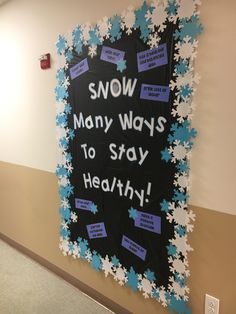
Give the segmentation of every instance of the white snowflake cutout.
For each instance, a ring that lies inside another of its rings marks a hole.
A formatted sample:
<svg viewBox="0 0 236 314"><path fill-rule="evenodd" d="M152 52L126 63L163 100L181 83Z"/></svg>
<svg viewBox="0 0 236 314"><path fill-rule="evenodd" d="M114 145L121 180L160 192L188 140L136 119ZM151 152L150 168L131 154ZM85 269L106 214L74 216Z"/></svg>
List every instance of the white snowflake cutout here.
<svg viewBox="0 0 236 314"><path fill-rule="evenodd" d="M121 26L122 30L126 29L126 32L129 36L132 32L132 29L134 25L136 17L135 16L134 10L132 6L129 6L128 9L121 14L121 20L122 18Z"/></svg>
<svg viewBox="0 0 236 314"><path fill-rule="evenodd" d="M152 49L158 46L159 43L161 39L158 35L157 33L153 33L155 34L151 34L149 37L149 39L147 43L150 47Z"/></svg>
<svg viewBox="0 0 236 314"><path fill-rule="evenodd" d="M175 144L168 149L168 150L172 155L172 159L170 160L174 163L176 163L176 160L182 160L186 157L189 157L189 151L188 153L189 144L185 142L184 143L183 145L179 143L181 142L177 140L175 140L173 144Z"/></svg>
<svg viewBox="0 0 236 314"><path fill-rule="evenodd" d="M57 70L62 69L68 70L66 69L68 69L68 65L65 54L61 54L63 55L57 55L56 66Z"/></svg>
<svg viewBox="0 0 236 314"><path fill-rule="evenodd" d="M112 25L111 24L109 21L110 20L106 17L103 18L103 19L99 21L97 25L98 25L98 34L99 34L101 38L105 38L108 39L109 37L109 30L110 30Z"/></svg>
<svg viewBox="0 0 236 314"><path fill-rule="evenodd" d="M74 243L72 253L72 257L75 259L80 257L80 249L77 243L75 241Z"/></svg>
<svg viewBox="0 0 236 314"><path fill-rule="evenodd" d="M182 193L186 188L187 190L189 186L189 182L188 178L187 173L183 172L184 173L176 173L175 176L174 185L179 188L179 189Z"/></svg>
<svg viewBox="0 0 236 314"><path fill-rule="evenodd" d="M194 60L195 57L196 59L197 53L196 49L198 45L198 41L196 40L195 39L192 43L191 41L191 37L187 36L186 35L181 43L180 41L175 45L175 49L179 51L174 55L174 59L178 61L180 58L184 60L188 59L193 60Z"/></svg>
<svg viewBox="0 0 236 314"><path fill-rule="evenodd" d="M152 7L154 7L154 9L152 12L148 11L148 12L145 16L147 20L151 19L151 25L149 26L152 30L153 32L155 29L155 27L158 27L158 32L163 32L166 27L165 23L168 16L167 11L166 13L167 1L165 0L157 0L152 3Z"/></svg>
<svg viewBox="0 0 236 314"><path fill-rule="evenodd" d="M69 251L69 243L67 239L62 239L64 238L60 237L60 242L59 247L65 257L67 255Z"/></svg>
<svg viewBox="0 0 236 314"><path fill-rule="evenodd" d="M65 102L63 101L58 101L56 107L56 114L60 114L64 113L65 107Z"/></svg>
<svg viewBox="0 0 236 314"><path fill-rule="evenodd" d="M126 273L127 275L127 270L123 267L122 266L120 263L119 265L116 269L116 271L114 277L115 280L119 282L118 283L122 286L125 284L123 283L126 283L128 279L127 278Z"/></svg>
<svg viewBox="0 0 236 314"><path fill-rule="evenodd" d="M73 223L77 222L78 221L78 217L76 213L75 212L71 212L71 219Z"/></svg>
<svg viewBox="0 0 236 314"><path fill-rule="evenodd" d="M179 300L182 298L186 301L188 300L188 296L185 294L190 292L188 287L184 285L183 287L177 282L175 281L173 277L170 277L169 280L171 283L168 285L168 289L172 292L174 292L176 299Z"/></svg>
<svg viewBox="0 0 236 314"><path fill-rule="evenodd" d="M140 282L138 284L138 288L142 293L143 291L143 295L145 298L149 298L152 293L153 288L155 288L155 284L154 282L150 282L145 276L143 278L142 275L138 275L138 278Z"/></svg>
<svg viewBox="0 0 236 314"><path fill-rule="evenodd" d="M92 254L90 250L88 249L85 254L85 257L88 262L91 262L92 260Z"/></svg>
<svg viewBox="0 0 236 314"><path fill-rule="evenodd" d="M181 252L185 257L187 253L188 252L193 250L189 244L187 242L187 236L182 236L178 235L175 231L175 238L171 239L170 242L171 244L176 246L178 254L179 253Z"/></svg>
<svg viewBox="0 0 236 314"><path fill-rule="evenodd" d="M102 263L102 270L104 271L105 275L106 278L108 275L109 274L114 275L113 269L113 265L111 261L109 259L107 254L104 260L103 258L101 259Z"/></svg>
<svg viewBox="0 0 236 314"><path fill-rule="evenodd" d="M81 29L82 33L81 36L81 40L82 40L84 45L87 45L90 38L90 34L89 33L91 29L91 24L87 22L87 23L81 25Z"/></svg>
<svg viewBox="0 0 236 314"><path fill-rule="evenodd" d="M93 45L89 46L88 53L88 55L92 58L97 55L97 45L91 44Z"/></svg>
<svg viewBox="0 0 236 314"><path fill-rule="evenodd" d="M63 177L59 179L59 185L63 187L67 186L70 182L68 178L64 177Z"/></svg>
<svg viewBox="0 0 236 314"><path fill-rule="evenodd" d="M200 13L196 11L197 4L198 5L202 4L200 0L179 0L178 2L179 6L178 9L177 14L179 18L179 19L190 18L191 18L192 15L196 15Z"/></svg>
<svg viewBox="0 0 236 314"><path fill-rule="evenodd" d="M172 256L168 258L168 262L172 265L170 265L170 270L172 273L176 273L177 271L179 279L184 279L185 275L187 278L190 274L189 270L187 270L188 264L188 262L185 258L183 262L182 260L179 256L174 258Z"/></svg>
<svg viewBox="0 0 236 314"><path fill-rule="evenodd" d="M190 102L182 101L180 101L180 97L179 97L174 101L174 105L175 109L173 108L171 112L172 116L174 117L178 116L177 119L178 122L182 123L186 118L190 120L192 117L193 103L190 104Z"/></svg>

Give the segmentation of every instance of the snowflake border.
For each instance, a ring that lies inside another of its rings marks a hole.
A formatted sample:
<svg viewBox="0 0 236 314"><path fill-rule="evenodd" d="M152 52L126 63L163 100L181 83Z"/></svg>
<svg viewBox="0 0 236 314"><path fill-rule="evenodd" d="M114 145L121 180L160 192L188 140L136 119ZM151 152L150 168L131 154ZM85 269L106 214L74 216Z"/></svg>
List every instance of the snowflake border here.
<svg viewBox="0 0 236 314"><path fill-rule="evenodd" d="M157 0L149 5L145 0L141 7L135 10L131 6L119 16L116 15L109 19L105 17L94 26L88 23L78 26L66 36L59 35L56 45L58 56L57 85L55 91L57 106L56 118L57 136L60 158L56 171L58 179L60 199L61 201L59 210L61 218L60 237L59 247L64 255L70 255L74 258L81 258L87 260L96 271L104 271L105 276L111 275L119 284L128 286L134 291L140 290L145 298L153 297L164 306L179 313L192 313L187 306L189 289L186 284L186 280L189 275L187 253L192 250L187 241L187 234L193 230L193 222L195 217L192 211L187 208L189 186L188 177L189 168L188 162L196 132L191 126L192 115L194 107L192 100L196 85L199 81L199 76L194 73L194 63L198 42L195 38L202 32L203 28L199 21L199 14L198 10L199 0ZM174 238L169 239L169 244L166 248L169 256L168 260L171 274L169 281L168 289L156 286L154 273L147 269L144 274L138 274L132 266L128 271L122 266L116 256L104 258L95 251L90 250L86 239L78 238L76 242L69 241L70 233L68 225L77 221L78 217L71 209L69 198L73 193L74 188L69 181L73 170L71 154L67 152L69 142L75 137L74 130L68 128L68 117L72 111L71 105L67 102L69 82L66 72L68 65L72 58L73 46L79 55L83 46L88 46L90 58L96 54L97 46L102 44L105 38L113 42L120 39L122 31L130 35L134 29L140 28L140 38L152 48L158 46L159 39L166 26L167 21L180 24L174 35L176 41L174 58L177 62L174 71L174 79L168 84L176 96L171 114L177 121L172 125L168 140L169 145L161 153L161 159L165 162L175 163L176 169L175 178L173 183L175 187L172 200L163 200L160 205L162 211L166 213L166 219L171 223L175 224Z"/></svg>

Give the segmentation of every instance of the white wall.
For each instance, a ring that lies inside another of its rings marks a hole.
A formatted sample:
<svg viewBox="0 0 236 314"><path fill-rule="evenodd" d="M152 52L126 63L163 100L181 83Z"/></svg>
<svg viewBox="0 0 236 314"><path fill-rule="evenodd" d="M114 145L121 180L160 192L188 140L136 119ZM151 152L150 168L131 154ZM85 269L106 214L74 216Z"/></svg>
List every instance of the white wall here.
<svg viewBox="0 0 236 314"><path fill-rule="evenodd" d="M137 6L141 4L141 0L129 0L115 1L101 0L97 1L87 0L50 0L33 1L27 0L11 0L0 7L0 139L1 146L0 153L0 160L48 171L55 171L56 163L55 118L55 102L54 98L55 76L55 42L58 34L65 33L79 24L87 21L94 22L106 15L110 16L116 13L120 13L130 4ZM224 212L236 214L236 208L234 200L236 168L236 141L234 137L236 133L235 120L236 111L234 96L234 87L236 68L236 24L235 20L236 4L234 0L221 1L203 0L201 10L205 33L201 36L198 57L196 66L202 77L201 83L195 98L197 108L193 125L199 130L199 135L194 147L191 165L191 176L192 186L190 203L196 205ZM42 71L39 66L38 56L47 52L51 52L53 64L50 70Z"/></svg>

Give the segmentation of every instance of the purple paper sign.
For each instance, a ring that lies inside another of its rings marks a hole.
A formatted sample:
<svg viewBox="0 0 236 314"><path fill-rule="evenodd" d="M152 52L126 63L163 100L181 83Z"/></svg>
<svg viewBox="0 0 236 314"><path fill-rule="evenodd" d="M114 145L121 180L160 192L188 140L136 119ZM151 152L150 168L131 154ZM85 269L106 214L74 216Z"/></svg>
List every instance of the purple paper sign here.
<svg viewBox="0 0 236 314"><path fill-rule="evenodd" d="M76 198L75 201L75 206L78 210L79 209L90 211L91 209L91 207L93 203L92 201L82 199Z"/></svg>
<svg viewBox="0 0 236 314"><path fill-rule="evenodd" d="M163 102L168 102L169 100L170 89L169 86L153 85L146 84L142 84L141 86L141 90L140 97L142 99L158 101Z"/></svg>
<svg viewBox="0 0 236 314"><path fill-rule="evenodd" d="M146 71L166 64L168 63L167 50L167 48L166 43L164 43L155 48L137 53L138 72Z"/></svg>
<svg viewBox="0 0 236 314"><path fill-rule="evenodd" d="M84 59L77 64L73 66L70 70L70 75L72 80L76 78L82 74L89 70L87 58Z"/></svg>
<svg viewBox="0 0 236 314"><path fill-rule="evenodd" d="M120 60L123 60L125 53L125 52L120 50L108 47L103 45L100 59L111 63L118 64L116 63Z"/></svg>
<svg viewBox="0 0 236 314"><path fill-rule="evenodd" d="M122 241L121 245L128 250L143 260L145 260L147 251L142 247L124 235L123 234Z"/></svg>
<svg viewBox="0 0 236 314"><path fill-rule="evenodd" d="M135 226L155 233L161 234L161 217L147 213L141 211L137 211L137 216L135 219Z"/></svg>
<svg viewBox="0 0 236 314"><path fill-rule="evenodd" d="M86 226L88 234L90 239L99 238L107 237L107 235L104 223L102 221L101 223L97 223L88 225Z"/></svg>

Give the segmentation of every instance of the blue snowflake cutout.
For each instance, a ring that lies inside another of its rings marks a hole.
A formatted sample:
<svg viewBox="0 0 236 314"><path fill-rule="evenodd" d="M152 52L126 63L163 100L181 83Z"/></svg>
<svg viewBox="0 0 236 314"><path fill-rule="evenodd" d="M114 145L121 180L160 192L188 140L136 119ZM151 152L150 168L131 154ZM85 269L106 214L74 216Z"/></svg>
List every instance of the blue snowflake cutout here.
<svg viewBox="0 0 236 314"><path fill-rule="evenodd" d="M120 262L118 258L114 255L111 259L113 265L116 267L118 266Z"/></svg>
<svg viewBox="0 0 236 314"><path fill-rule="evenodd" d="M187 72L189 68L189 64L187 60L180 59L180 61L176 64L175 69L176 74L179 75L183 75L187 73L185 72Z"/></svg>
<svg viewBox="0 0 236 314"><path fill-rule="evenodd" d="M169 294L168 301L168 309L177 312L179 314L191 314L192 312L187 306L187 301L181 300L183 299L178 299L177 301L176 297L172 294Z"/></svg>
<svg viewBox="0 0 236 314"><path fill-rule="evenodd" d="M121 37L121 20L120 16L116 15L114 16L113 17L109 19L110 25L111 23L110 36L110 40L112 43L116 40L120 39Z"/></svg>
<svg viewBox="0 0 236 314"><path fill-rule="evenodd" d="M189 170L189 166L187 161L181 161L177 164L177 168L179 172L183 172L187 173Z"/></svg>
<svg viewBox="0 0 236 314"><path fill-rule="evenodd" d="M174 15L174 17L177 13L177 12L179 5L178 5L176 0L168 0L168 5L166 10L168 15L170 16Z"/></svg>
<svg viewBox="0 0 236 314"><path fill-rule="evenodd" d="M171 155L167 148L166 148L162 151L161 152L161 159L167 162L171 160Z"/></svg>
<svg viewBox="0 0 236 314"><path fill-rule="evenodd" d="M69 221L71 216L71 212L69 208L60 207L59 210L59 211L61 218L65 220L65 221Z"/></svg>
<svg viewBox="0 0 236 314"><path fill-rule="evenodd" d="M66 78L66 74L64 70L65 69L59 69L56 74L56 77L59 85L62 85Z"/></svg>
<svg viewBox="0 0 236 314"><path fill-rule="evenodd" d="M138 279L138 275L134 270L132 266L127 274L127 286L128 286L133 290L131 291L136 292L138 289L138 285L139 281Z"/></svg>
<svg viewBox="0 0 236 314"><path fill-rule="evenodd" d="M178 123L175 123L171 125L171 132L173 132L173 134L169 134L168 139L169 144L171 144L176 140L177 140L181 143L179 144L183 144L187 142L191 145L189 146L192 147L193 143L191 140L191 139L196 137L197 133L195 129L190 127L190 125L189 121L185 120L181 125L178 125Z"/></svg>
<svg viewBox="0 0 236 314"><path fill-rule="evenodd" d="M83 239L79 237L77 240L79 245L80 251L80 255L82 259L85 259L86 257L86 252L88 249L88 242L87 240L83 240Z"/></svg>
<svg viewBox="0 0 236 314"><path fill-rule="evenodd" d="M160 203L161 207L161 211L165 212L166 213L170 212L169 211L169 202L167 202L164 198L163 201Z"/></svg>
<svg viewBox="0 0 236 314"><path fill-rule="evenodd" d="M83 43L82 45L81 38L82 32L80 26L77 26L75 30L73 32L73 41L75 48L76 51L79 55L82 51L82 49Z"/></svg>
<svg viewBox="0 0 236 314"><path fill-rule="evenodd" d="M179 29L175 31L174 36L175 40L182 40L187 36L191 37L191 39L192 43L194 39L201 34L203 30L203 26L201 24L197 15L194 15L189 19L186 18L181 20L179 25Z"/></svg>
<svg viewBox="0 0 236 314"><path fill-rule="evenodd" d="M58 40L56 44L58 54L63 54L67 46L67 44L65 38L63 36L59 35Z"/></svg>
<svg viewBox="0 0 236 314"><path fill-rule="evenodd" d="M129 214L129 218L133 219L134 220L137 218L138 214L137 215L137 210L134 208L132 207L128 210Z"/></svg>
<svg viewBox="0 0 236 314"><path fill-rule="evenodd" d="M152 14L154 7L148 5L146 1L144 1L142 7L138 8L140 9L135 10L135 14L136 18L135 21L134 28L140 28L140 33L141 31L140 38L145 42L146 42L151 32L151 28L149 27L151 24L151 19L147 20L145 16L146 16L149 10Z"/></svg>
<svg viewBox="0 0 236 314"><path fill-rule="evenodd" d="M56 101L62 101L66 98L68 97L68 93L66 89L65 88L65 87L58 85L55 89Z"/></svg>
<svg viewBox="0 0 236 314"><path fill-rule="evenodd" d="M166 246L167 250L167 254L171 256L175 256L177 253L177 249L175 245L169 244L171 245Z"/></svg>
<svg viewBox="0 0 236 314"><path fill-rule="evenodd" d="M98 212L97 205L93 203L92 204L90 208L90 211L94 214L96 214Z"/></svg>
<svg viewBox="0 0 236 314"><path fill-rule="evenodd" d="M98 252L94 251L93 250L93 254L91 264L93 268L97 271L99 271L101 269L102 265L101 260L101 256L96 253Z"/></svg>
<svg viewBox="0 0 236 314"><path fill-rule="evenodd" d="M153 281L157 279L156 278L154 272L150 271L150 269L147 269L145 272L146 277L149 281Z"/></svg>
<svg viewBox="0 0 236 314"><path fill-rule="evenodd" d="M102 44L102 40L99 36L98 33L98 29L97 24L94 28L89 31L90 38L88 42L88 43L91 47L93 45L95 46L100 45Z"/></svg>
<svg viewBox="0 0 236 314"><path fill-rule="evenodd" d="M126 65L126 60L121 59L117 61L117 71L120 71L121 73L127 68Z"/></svg>
<svg viewBox="0 0 236 314"><path fill-rule="evenodd" d="M67 122L67 116L63 114L59 114L57 115L56 116L56 125L62 127L66 127L67 125L68 120Z"/></svg>

